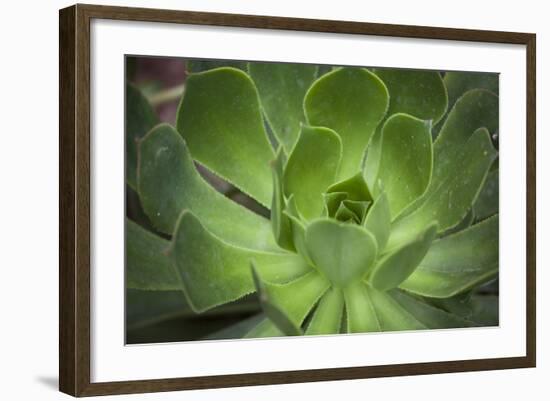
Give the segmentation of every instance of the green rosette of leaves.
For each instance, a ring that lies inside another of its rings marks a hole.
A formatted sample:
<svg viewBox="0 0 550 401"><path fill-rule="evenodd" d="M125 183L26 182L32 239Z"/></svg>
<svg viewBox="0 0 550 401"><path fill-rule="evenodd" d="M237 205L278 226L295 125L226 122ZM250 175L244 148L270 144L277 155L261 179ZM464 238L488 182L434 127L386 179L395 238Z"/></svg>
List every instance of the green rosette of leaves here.
<svg viewBox="0 0 550 401"><path fill-rule="evenodd" d="M491 136L498 134L498 77L493 74L354 68L319 69L309 65L252 63L238 67L220 66L190 74L178 110L176 127L156 122L145 99L135 87L128 86L128 139L128 184L135 190L149 223L139 225L127 219L127 285L132 296L143 295L148 300L144 309L149 320L180 311L199 317L231 310L247 303L250 316L202 338L228 338L372 332L463 327L496 324L498 320L497 296L482 296L477 289L498 277L498 153ZM269 209L270 220L248 209L217 191L197 172L198 163Z"/></svg>

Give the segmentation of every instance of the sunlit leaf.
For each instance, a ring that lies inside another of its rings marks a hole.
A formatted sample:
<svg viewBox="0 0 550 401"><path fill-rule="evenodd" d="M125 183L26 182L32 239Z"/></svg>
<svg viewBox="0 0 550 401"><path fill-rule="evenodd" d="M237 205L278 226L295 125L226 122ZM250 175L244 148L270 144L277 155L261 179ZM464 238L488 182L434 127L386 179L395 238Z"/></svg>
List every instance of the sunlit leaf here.
<svg viewBox="0 0 550 401"><path fill-rule="evenodd" d="M378 197L369 210L363 223L364 227L373 234L376 239L379 252L382 253L385 247L390 234L391 222L390 206L384 191Z"/></svg>
<svg viewBox="0 0 550 401"><path fill-rule="evenodd" d="M386 118L398 113L405 113L422 120L429 121L434 125L441 119L447 108L447 92L439 72L418 70L377 68L372 71L382 79L388 89L390 96L389 106ZM371 140L365 163L365 174L368 184L373 188L378 171L381 153L382 139L381 125Z"/></svg>
<svg viewBox="0 0 550 401"><path fill-rule="evenodd" d="M175 230L169 253L189 302L195 311L201 312L218 305L238 299L245 295L254 291L254 286L250 269L250 262L254 261L261 276L271 282L287 282L311 270L299 256L291 253L283 254L254 251L229 245L207 231L196 216L188 211L184 211L181 215Z"/></svg>
<svg viewBox="0 0 550 401"><path fill-rule="evenodd" d="M367 284L360 282L356 282L344 289L345 302L347 317L347 330L349 333L372 332L381 331L382 329L375 310L374 306L367 290Z"/></svg>
<svg viewBox="0 0 550 401"><path fill-rule="evenodd" d="M298 138L301 124L305 122L303 107L303 100L306 92L315 78L318 66L305 64L279 63L265 63L255 62L248 65L248 70L258 89L262 107L269 123L275 135L283 145L287 153L291 151Z"/></svg>
<svg viewBox="0 0 550 401"><path fill-rule="evenodd" d="M493 279L498 272L499 261L498 232L498 214L497 214L465 230L435 241L427 254L418 267L410 277L399 286L405 290L429 297L449 297L467 290L476 285Z"/></svg>
<svg viewBox="0 0 550 401"><path fill-rule="evenodd" d="M291 153L284 173L284 188L287 196L294 195L297 206L303 216L307 219L319 217L323 209L323 199L322 195L335 180L342 154L342 147L340 139L334 131L326 128L303 126L298 140Z"/></svg>
<svg viewBox="0 0 550 401"><path fill-rule="evenodd" d="M362 278L374 262L377 254L377 247L375 237L361 226L342 223L332 219L318 219L307 226L305 239L308 252L317 269L329 279L334 286L344 287L353 281Z"/></svg>
<svg viewBox="0 0 550 401"><path fill-rule="evenodd" d="M432 152L431 123L405 114L395 114L387 119L382 129L382 152L378 171L377 180L381 182L387 195L392 216L396 217L403 208L422 195L428 186L431 178L433 157ZM373 195L377 195L376 189Z"/></svg>
<svg viewBox="0 0 550 401"><path fill-rule="evenodd" d="M227 67L223 67L205 72L190 75L187 80L186 89L178 110L176 127L188 145L193 158L233 184L265 206L270 205L272 194L269 161L273 159L274 153L266 134L263 123L257 91L250 77L241 70Z"/></svg>
<svg viewBox="0 0 550 401"><path fill-rule="evenodd" d="M418 266L428 252L437 232L437 223L432 223L415 239L385 255L377 262L369 276L369 281L374 288L385 291L396 287L409 277Z"/></svg>
<svg viewBox="0 0 550 401"><path fill-rule="evenodd" d="M392 230L388 244L389 249L397 246L418 233L424 226L434 220L439 223L439 231L442 232L458 224L467 214L478 194L487 174L488 170L497 155L493 147L487 130L482 128L475 131L462 148L458 148L450 157L444 173L440 170L440 176L433 178L425 194L414 204L418 203L416 209L392 224Z"/></svg>
<svg viewBox="0 0 550 401"><path fill-rule="evenodd" d="M255 283L263 309L268 318L286 335L298 335L302 334L301 325L307 315L319 299L325 293L329 286L328 281L316 272L311 270L311 272L298 278L293 281L283 284L271 283L263 280L261 274L255 273Z"/></svg>
<svg viewBox="0 0 550 401"><path fill-rule="evenodd" d="M140 159L138 183L140 197L144 210L156 228L165 233L172 234L177 220L183 209L190 209L212 233L231 243L250 248L269 250L280 250L274 239L269 221L232 201L218 192L202 179L196 170L185 143L177 132L169 125L161 124L149 133L140 143Z"/></svg>
<svg viewBox="0 0 550 401"><path fill-rule="evenodd" d="M346 179L361 170L361 166L366 148L376 128L386 113L389 100L388 92L382 81L367 69L359 68L340 68L327 73L313 83L306 95L304 102L304 107L309 124L331 128L340 135L343 146L343 156L338 179Z"/></svg>
<svg viewBox="0 0 550 401"><path fill-rule="evenodd" d="M277 152L275 160L271 164L273 179L273 197L271 207L271 219L273 234L277 243L283 248L292 251L296 250L295 249L292 232L291 222L288 216L282 213L286 206L283 185L283 174L286 157L281 147Z"/></svg>
<svg viewBox="0 0 550 401"><path fill-rule="evenodd" d="M306 333L308 335L333 334L339 331L341 324L344 306L344 301L343 292L337 288L330 288L322 297L307 328Z"/></svg>

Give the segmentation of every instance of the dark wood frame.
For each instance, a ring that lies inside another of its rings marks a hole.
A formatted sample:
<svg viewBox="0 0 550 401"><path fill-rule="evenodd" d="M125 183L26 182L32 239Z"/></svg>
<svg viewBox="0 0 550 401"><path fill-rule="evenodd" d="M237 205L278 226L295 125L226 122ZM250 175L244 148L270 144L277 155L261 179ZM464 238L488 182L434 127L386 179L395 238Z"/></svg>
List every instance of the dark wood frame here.
<svg viewBox="0 0 550 401"><path fill-rule="evenodd" d="M335 21L197 12L86 5L76 5L61 10L59 15L60 99L59 109L60 131L60 195L59 212L60 220L59 355L59 387L61 391L74 396L86 396L242 386L411 375L533 367L536 363L536 268L535 264L536 200L535 175L536 143L535 132L536 110L536 34ZM384 36L518 44L527 46L527 86L527 228L526 289L527 293L526 314L526 356L518 357L359 367L273 372L149 380L91 383L90 378L90 101L90 22L92 18L220 26L371 35Z"/></svg>

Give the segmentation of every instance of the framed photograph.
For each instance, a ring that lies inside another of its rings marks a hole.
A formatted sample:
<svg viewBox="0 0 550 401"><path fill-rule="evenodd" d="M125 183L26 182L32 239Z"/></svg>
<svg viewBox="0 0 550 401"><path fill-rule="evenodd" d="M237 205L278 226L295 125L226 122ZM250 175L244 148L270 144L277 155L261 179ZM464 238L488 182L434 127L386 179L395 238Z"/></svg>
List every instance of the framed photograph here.
<svg viewBox="0 0 550 401"><path fill-rule="evenodd" d="M60 391L76 396L115 394L534 367L536 362L535 263L535 34L86 5L76 5L60 11Z"/></svg>

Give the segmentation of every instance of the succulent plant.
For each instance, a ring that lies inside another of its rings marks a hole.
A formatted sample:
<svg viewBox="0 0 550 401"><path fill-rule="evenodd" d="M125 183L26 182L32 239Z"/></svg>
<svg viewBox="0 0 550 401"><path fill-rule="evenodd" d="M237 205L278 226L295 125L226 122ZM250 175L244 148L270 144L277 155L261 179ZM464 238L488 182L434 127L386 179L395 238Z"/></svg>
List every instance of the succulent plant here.
<svg viewBox="0 0 550 401"><path fill-rule="evenodd" d="M131 84L127 88L127 183L145 214L142 219L126 219L128 305L151 320L183 310L191 316L223 315L247 305L249 313L231 324L194 338L227 338L349 333L465 327L498 324L497 296L485 296L478 290L498 277L498 76L494 74L349 67L324 69L311 65L268 63L235 63L230 66L193 62L178 109L175 126L160 122L144 96ZM266 217L228 198L209 183L199 171L208 170L263 206Z"/></svg>

